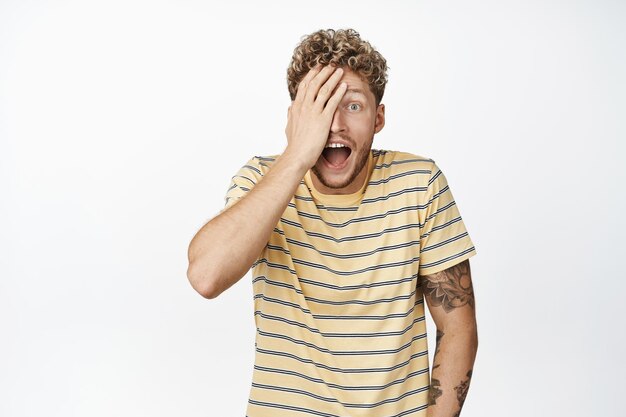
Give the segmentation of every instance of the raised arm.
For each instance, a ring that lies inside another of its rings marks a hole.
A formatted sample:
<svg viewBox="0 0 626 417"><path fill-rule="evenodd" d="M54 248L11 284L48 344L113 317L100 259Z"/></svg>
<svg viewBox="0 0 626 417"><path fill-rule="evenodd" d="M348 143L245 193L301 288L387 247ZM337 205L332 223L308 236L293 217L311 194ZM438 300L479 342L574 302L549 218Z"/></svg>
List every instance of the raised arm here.
<svg viewBox="0 0 626 417"><path fill-rule="evenodd" d="M206 298L214 298L233 285L244 276L267 243L271 234L305 174L317 161L326 144L334 112L345 92L345 85L336 88L342 71L329 66L322 68L318 66L309 72L299 84L296 97L289 108L286 132L288 144L286 149L275 162L269 171L248 193L233 205L210 220L196 233L189 246L188 253L189 262L187 276L193 288Z"/></svg>
<svg viewBox="0 0 626 417"><path fill-rule="evenodd" d="M433 361L427 417L459 417L469 388L473 367L478 345L477 327L475 315L475 299L473 290L469 260L467 259L445 270L420 277L422 290L430 312L437 328L436 348Z"/></svg>

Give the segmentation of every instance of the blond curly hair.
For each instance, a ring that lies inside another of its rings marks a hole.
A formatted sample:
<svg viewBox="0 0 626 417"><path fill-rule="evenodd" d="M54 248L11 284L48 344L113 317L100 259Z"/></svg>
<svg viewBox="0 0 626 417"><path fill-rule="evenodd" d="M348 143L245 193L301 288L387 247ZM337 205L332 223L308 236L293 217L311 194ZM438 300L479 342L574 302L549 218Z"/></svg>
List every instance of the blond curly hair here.
<svg viewBox="0 0 626 417"><path fill-rule="evenodd" d="M381 102L387 81L387 66L386 61L380 53L374 49L370 43L361 39L359 33L352 29L327 29L317 31L311 34L303 36L300 43L294 50L291 62L287 70L287 76L288 88L291 100L295 99L299 83L310 69L318 63L325 65L331 64L348 68L367 80L370 88L376 99L377 106Z"/></svg>

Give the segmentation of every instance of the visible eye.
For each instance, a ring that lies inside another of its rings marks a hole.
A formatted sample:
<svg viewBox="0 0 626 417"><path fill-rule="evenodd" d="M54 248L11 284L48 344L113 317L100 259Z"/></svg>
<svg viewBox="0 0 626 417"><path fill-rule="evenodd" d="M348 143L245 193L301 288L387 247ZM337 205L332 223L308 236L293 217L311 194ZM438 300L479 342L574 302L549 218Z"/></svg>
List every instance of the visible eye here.
<svg viewBox="0 0 626 417"><path fill-rule="evenodd" d="M356 111L360 110L361 107L360 104L356 103L352 103L347 107L352 111Z"/></svg>

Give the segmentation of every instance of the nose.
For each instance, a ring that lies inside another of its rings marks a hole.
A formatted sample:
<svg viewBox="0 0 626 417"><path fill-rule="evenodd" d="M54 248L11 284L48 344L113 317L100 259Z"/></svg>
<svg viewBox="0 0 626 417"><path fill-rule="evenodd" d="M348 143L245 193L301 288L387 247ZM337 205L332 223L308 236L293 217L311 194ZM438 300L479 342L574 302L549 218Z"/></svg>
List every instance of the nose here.
<svg viewBox="0 0 626 417"><path fill-rule="evenodd" d="M342 112L341 112L340 108L337 108L334 113L332 121L330 130L332 133L336 133L343 132L345 129L345 124L343 118Z"/></svg>

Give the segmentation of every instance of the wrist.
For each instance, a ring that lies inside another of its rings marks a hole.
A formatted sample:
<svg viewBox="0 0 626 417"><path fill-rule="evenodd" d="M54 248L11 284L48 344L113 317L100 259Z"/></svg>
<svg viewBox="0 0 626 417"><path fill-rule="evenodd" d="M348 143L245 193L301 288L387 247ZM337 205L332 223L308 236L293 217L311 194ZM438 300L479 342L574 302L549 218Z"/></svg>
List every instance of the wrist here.
<svg viewBox="0 0 626 417"><path fill-rule="evenodd" d="M310 168L314 165L315 161L312 163L304 157L296 152L288 146L284 151L279 157L278 159L284 161L285 164L287 164L297 170L299 174L303 177Z"/></svg>

